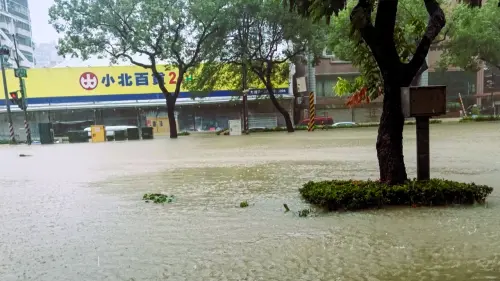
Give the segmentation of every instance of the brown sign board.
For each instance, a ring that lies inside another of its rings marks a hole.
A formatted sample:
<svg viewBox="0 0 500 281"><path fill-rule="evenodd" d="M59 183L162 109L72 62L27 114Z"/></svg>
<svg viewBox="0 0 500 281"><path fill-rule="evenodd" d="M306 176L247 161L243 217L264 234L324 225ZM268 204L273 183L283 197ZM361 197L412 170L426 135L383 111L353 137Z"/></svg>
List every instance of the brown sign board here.
<svg viewBox="0 0 500 281"><path fill-rule="evenodd" d="M419 86L417 87L407 87L401 88L401 94L402 110L405 118L412 117L429 117L442 115L446 114L446 86Z"/></svg>

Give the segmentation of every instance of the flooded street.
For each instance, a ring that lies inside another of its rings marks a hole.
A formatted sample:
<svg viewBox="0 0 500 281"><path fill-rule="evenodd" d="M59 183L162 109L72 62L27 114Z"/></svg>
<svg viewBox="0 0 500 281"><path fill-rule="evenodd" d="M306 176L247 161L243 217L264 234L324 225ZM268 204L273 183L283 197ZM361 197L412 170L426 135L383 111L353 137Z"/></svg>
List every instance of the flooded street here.
<svg viewBox="0 0 500 281"><path fill-rule="evenodd" d="M307 218L283 211L284 202L294 211L309 207L300 198L297 189L310 180L341 178L377 179L378 171L375 148L376 128L342 129L327 132L265 133L243 136L191 135L174 140L166 139L95 144L67 144L47 146L0 146L1 167L0 174L0 281L35 280L39 281L170 280L202 281L245 280L333 280L500 280L500 123L488 124L451 124L431 125L431 176L491 185L496 189L488 200L488 206L384 210L338 214L330 213ZM416 176L415 126L406 126L405 131L405 159L409 176ZM177 202L164 205L148 204L141 200L144 193L163 192L177 196ZM239 203L247 199L250 207L239 209ZM32 154L32 157L18 158L19 153Z"/></svg>

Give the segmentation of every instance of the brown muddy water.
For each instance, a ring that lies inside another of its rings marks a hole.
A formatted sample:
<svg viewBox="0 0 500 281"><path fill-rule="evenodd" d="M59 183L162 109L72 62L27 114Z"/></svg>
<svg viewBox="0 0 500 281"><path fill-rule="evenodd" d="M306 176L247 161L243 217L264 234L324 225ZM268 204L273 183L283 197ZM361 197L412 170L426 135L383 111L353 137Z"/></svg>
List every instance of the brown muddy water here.
<svg viewBox="0 0 500 281"><path fill-rule="evenodd" d="M432 176L491 185L496 189L488 201L488 206L384 210L337 214L321 214L315 217L301 218L291 212L285 214L281 204L286 203L295 211L308 207L300 198L297 189L308 180L339 178L376 179L378 174L375 150L376 128L338 130L326 132L264 133L247 136L221 136L209 135L115 143L0 147L0 280L74 281L135 280L215 280L333 280L500 280L500 124L485 124L444 124L431 126ZM410 177L415 175L415 126L407 126L405 134L405 157ZM143 203L141 195L150 192L164 192L177 195L177 202L165 206ZM249 200L250 206L244 209L237 207L242 200ZM18 158L19 153L32 154L32 157Z"/></svg>

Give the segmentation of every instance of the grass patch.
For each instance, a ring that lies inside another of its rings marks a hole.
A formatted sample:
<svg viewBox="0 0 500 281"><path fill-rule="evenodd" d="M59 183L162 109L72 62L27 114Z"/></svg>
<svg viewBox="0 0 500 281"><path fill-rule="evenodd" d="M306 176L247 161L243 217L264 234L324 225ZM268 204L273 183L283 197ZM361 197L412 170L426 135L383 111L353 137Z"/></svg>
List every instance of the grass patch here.
<svg viewBox="0 0 500 281"><path fill-rule="evenodd" d="M496 121L500 121L500 116L496 116L478 115L480 116L473 117L469 116L461 118L459 122L483 122Z"/></svg>
<svg viewBox="0 0 500 281"><path fill-rule="evenodd" d="M240 208L245 208L249 206L248 200L247 202L246 200L241 202L240 203Z"/></svg>
<svg viewBox="0 0 500 281"><path fill-rule="evenodd" d="M190 133L186 131L178 133L178 136L188 136L192 133Z"/></svg>
<svg viewBox="0 0 500 281"><path fill-rule="evenodd" d="M168 195L156 193L152 193L150 194L144 194L143 197L143 201L144 199L146 203L149 203L151 201L154 203L159 204L170 203L174 202L175 197L173 196L175 195Z"/></svg>
<svg viewBox="0 0 500 281"><path fill-rule="evenodd" d="M299 191L306 202L325 208L331 211L344 210L355 210L375 208L380 208L384 206L443 206L453 204L465 204L484 203L487 196L492 193L493 188L488 186L457 182L441 179L432 179L428 181L421 181L411 180L402 185L397 185L391 186L374 181L337 180L306 183Z"/></svg>

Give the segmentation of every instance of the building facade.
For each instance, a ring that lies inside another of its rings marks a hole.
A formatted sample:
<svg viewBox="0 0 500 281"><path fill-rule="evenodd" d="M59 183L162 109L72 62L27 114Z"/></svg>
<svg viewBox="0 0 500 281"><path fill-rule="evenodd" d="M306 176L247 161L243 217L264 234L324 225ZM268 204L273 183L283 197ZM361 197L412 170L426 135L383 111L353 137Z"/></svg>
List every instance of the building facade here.
<svg viewBox="0 0 500 281"><path fill-rule="evenodd" d="M158 81L149 70L136 66L123 66L65 67L29 69L26 86L29 122L35 139L37 138L37 123L53 123L55 136L64 136L69 130L80 130L91 125L115 126L119 125L152 126L156 135L169 134L169 125L165 97L158 86ZM201 93L182 87L176 102L175 112L178 129L182 131L214 131L227 128L229 120L242 119L243 108L241 90L231 88L232 86L221 81L219 86L211 92ZM250 128L273 128L285 125L284 119L271 103L263 86L255 84L248 94L248 120ZM8 100L0 99L0 139L8 139L10 135L6 105L10 105L16 138L21 141L25 140L23 112ZM288 80L275 85L274 90L279 103L288 111L292 112L293 96ZM158 68L164 76L165 86L170 93L174 93L178 73L177 69L159 65ZM12 69L6 69L7 89L11 91L16 89L18 82ZM4 83L0 80L0 89Z"/></svg>
<svg viewBox="0 0 500 281"><path fill-rule="evenodd" d="M429 69L422 74L419 84L423 86L430 85L447 85L447 117L459 117L461 110L469 108L475 103L485 110L486 115L489 111L493 112L492 103L496 106L496 114L500 111L500 91L500 70L486 66L475 72L465 71L456 67L449 67L446 71L436 68L442 52L437 49L432 49L429 53L427 59ZM346 99L340 97L335 93L334 88L339 78L348 79L353 79L359 75L359 71L349 62L339 60L331 53L325 51L315 68L317 104L316 109L316 115L332 117L335 122L351 121L356 122L377 122L380 117L382 105L382 98L375 100L368 104L362 104L352 108L345 106ZM307 118L307 100L304 96L295 109L299 109L300 114L295 120ZM296 77L307 76L307 65L298 65Z"/></svg>
<svg viewBox="0 0 500 281"><path fill-rule="evenodd" d="M58 55L57 50L57 45L54 41L49 43L36 44L34 52L34 59L35 67L53 67L63 62L64 59Z"/></svg>
<svg viewBox="0 0 500 281"><path fill-rule="evenodd" d="M18 50L17 55L19 56L20 62L23 67L31 68L34 64L34 46L32 38L32 33L28 0L0 0L0 36L1 44L8 46L11 50L11 57L7 63L11 65L15 65L14 56L15 52L14 43L17 43Z"/></svg>

